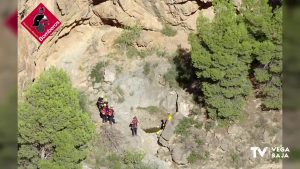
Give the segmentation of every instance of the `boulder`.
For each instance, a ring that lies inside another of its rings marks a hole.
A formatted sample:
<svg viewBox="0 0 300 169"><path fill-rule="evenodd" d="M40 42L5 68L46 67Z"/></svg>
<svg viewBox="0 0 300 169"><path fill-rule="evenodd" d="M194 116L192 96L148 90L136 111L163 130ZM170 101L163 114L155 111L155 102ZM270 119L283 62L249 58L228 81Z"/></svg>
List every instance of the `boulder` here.
<svg viewBox="0 0 300 169"><path fill-rule="evenodd" d="M196 1L187 1L186 3L182 4L179 6L179 11L183 14L181 15L188 16L189 16L196 12L199 8L199 6Z"/></svg>
<svg viewBox="0 0 300 169"><path fill-rule="evenodd" d="M171 137L172 137L175 130L175 126L173 124L169 123L168 122L164 130L162 131L161 136L164 140L169 141Z"/></svg>
<svg viewBox="0 0 300 169"><path fill-rule="evenodd" d="M190 151L185 150L183 144L175 144L177 145L173 147L171 154L172 158L175 163L180 165L184 165L188 163L188 160L187 159L190 153Z"/></svg>
<svg viewBox="0 0 300 169"><path fill-rule="evenodd" d="M189 100L188 98L179 97L178 100L178 110L180 113L181 114L187 117L190 113L191 109L192 111L193 105Z"/></svg>
<svg viewBox="0 0 300 169"><path fill-rule="evenodd" d="M140 37L137 41L137 43L136 41L138 47L146 47L152 42L154 37L153 38L152 34L147 33L143 32Z"/></svg>
<svg viewBox="0 0 300 169"><path fill-rule="evenodd" d="M112 1L106 1L100 4L93 7L93 11L98 17L102 19L103 23L106 23L114 25L131 26L133 26L139 24L143 28L147 30L160 30L162 29L162 25L158 20L158 19L149 13L146 9L141 6L136 2L131 0L117 0L117 4Z"/></svg>
<svg viewBox="0 0 300 169"><path fill-rule="evenodd" d="M114 42L117 37L118 37L119 33L115 31L109 31L105 33L104 33L102 37L101 36L101 41L106 45L113 45Z"/></svg>
<svg viewBox="0 0 300 169"><path fill-rule="evenodd" d="M165 147L161 147L157 150L157 154L164 154L164 155L168 153L169 153L169 149Z"/></svg>
<svg viewBox="0 0 300 169"><path fill-rule="evenodd" d="M164 147L160 147L157 152L157 156L158 158L163 160L166 161L172 161L171 153L170 152L168 148Z"/></svg>
<svg viewBox="0 0 300 169"><path fill-rule="evenodd" d="M223 151L228 152L231 148L232 144L233 145L232 141L230 141L227 139L221 139L220 142L220 147Z"/></svg>

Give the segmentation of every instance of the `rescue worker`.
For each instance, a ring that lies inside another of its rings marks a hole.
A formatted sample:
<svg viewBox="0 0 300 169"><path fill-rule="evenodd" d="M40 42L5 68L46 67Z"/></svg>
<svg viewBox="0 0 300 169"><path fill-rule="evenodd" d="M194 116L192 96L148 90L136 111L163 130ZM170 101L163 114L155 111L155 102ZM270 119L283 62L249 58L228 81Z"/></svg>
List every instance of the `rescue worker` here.
<svg viewBox="0 0 300 169"><path fill-rule="evenodd" d="M139 122L138 121L136 116L134 116L132 121L131 122L129 126L130 126L132 132L132 136L137 136L137 127Z"/></svg>
<svg viewBox="0 0 300 169"><path fill-rule="evenodd" d="M165 127L167 124L167 123L172 121L173 117L171 113L168 113L168 114L167 118L165 122Z"/></svg>
<svg viewBox="0 0 300 169"><path fill-rule="evenodd" d="M165 120L162 119L161 122L160 130L155 133L159 136L161 133L165 128L166 124L168 120L168 118Z"/></svg>
<svg viewBox="0 0 300 169"><path fill-rule="evenodd" d="M107 122L107 115L108 113L107 112L108 108L107 110L107 105L105 104L104 103L100 113L100 117L102 118L102 122L104 123Z"/></svg>
<svg viewBox="0 0 300 169"><path fill-rule="evenodd" d="M164 130L166 123L164 120L161 120L161 124L160 129L163 130Z"/></svg>
<svg viewBox="0 0 300 169"><path fill-rule="evenodd" d="M114 123L115 125L114 113L113 106L110 106L110 107L107 112L107 116L109 123L110 124Z"/></svg>
<svg viewBox="0 0 300 169"><path fill-rule="evenodd" d="M105 96L103 99L103 104L107 104L105 105L108 106L108 100Z"/></svg>
<svg viewBox="0 0 300 169"><path fill-rule="evenodd" d="M101 95L98 99L96 104L99 111L100 112L103 106L103 98Z"/></svg>

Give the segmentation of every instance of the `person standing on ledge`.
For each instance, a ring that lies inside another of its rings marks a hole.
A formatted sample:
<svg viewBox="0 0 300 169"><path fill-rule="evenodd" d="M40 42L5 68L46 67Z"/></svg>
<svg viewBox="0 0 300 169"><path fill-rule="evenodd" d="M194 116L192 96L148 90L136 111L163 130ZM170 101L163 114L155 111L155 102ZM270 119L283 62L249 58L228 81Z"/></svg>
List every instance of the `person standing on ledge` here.
<svg viewBox="0 0 300 169"><path fill-rule="evenodd" d="M132 136L137 136L137 127L139 122L138 121L136 116L134 116L132 121L131 122L129 126L130 126L132 132Z"/></svg>

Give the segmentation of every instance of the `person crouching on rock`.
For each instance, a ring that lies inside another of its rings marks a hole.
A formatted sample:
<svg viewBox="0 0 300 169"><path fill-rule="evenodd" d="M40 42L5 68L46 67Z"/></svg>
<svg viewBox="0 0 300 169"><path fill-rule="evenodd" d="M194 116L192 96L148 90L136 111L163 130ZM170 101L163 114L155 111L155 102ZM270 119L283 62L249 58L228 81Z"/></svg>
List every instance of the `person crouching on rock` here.
<svg viewBox="0 0 300 169"><path fill-rule="evenodd" d="M132 132L132 136L137 136L137 127L139 122L138 121L136 116L134 116L132 121L131 122L129 126L130 126Z"/></svg>
<svg viewBox="0 0 300 169"><path fill-rule="evenodd" d="M109 123L110 124L115 123L114 114L113 106L110 106L110 107L107 112L107 116Z"/></svg>
<svg viewBox="0 0 300 169"><path fill-rule="evenodd" d="M107 114L108 109L106 104L104 104L101 110L100 117L101 115L102 121L103 123L107 122L107 116L108 112Z"/></svg>

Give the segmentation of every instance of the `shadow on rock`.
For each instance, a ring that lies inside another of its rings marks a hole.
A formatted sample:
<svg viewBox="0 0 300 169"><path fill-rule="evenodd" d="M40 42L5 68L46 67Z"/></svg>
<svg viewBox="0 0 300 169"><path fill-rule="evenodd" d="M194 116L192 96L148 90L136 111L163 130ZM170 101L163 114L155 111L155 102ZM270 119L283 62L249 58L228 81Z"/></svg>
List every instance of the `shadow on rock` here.
<svg viewBox="0 0 300 169"><path fill-rule="evenodd" d="M178 74L176 79L179 84L179 86L189 93L192 94L195 102L201 105L203 102L202 98L203 94L200 88L201 82L197 77L196 73L196 69L193 66L192 62L191 53L185 49L181 48L182 47L178 45L177 54L173 59L173 61L176 67L176 70Z"/></svg>

